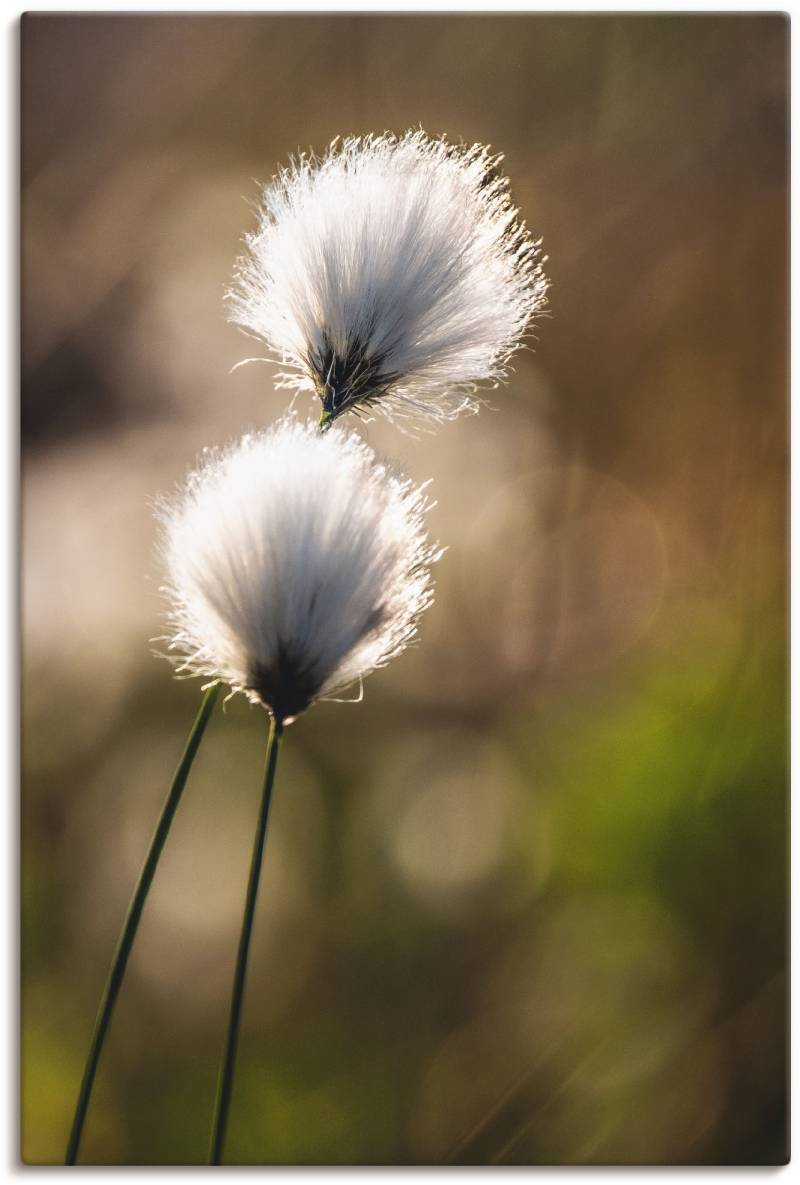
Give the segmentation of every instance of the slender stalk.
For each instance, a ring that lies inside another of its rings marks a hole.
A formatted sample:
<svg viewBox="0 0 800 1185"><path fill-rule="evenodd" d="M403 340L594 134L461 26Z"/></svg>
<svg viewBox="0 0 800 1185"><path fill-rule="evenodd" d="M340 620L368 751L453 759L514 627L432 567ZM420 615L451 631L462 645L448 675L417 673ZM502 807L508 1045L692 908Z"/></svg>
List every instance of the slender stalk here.
<svg viewBox="0 0 800 1185"><path fill-rule="evenodd" d="M244 990L250 943L268 822L269 811L283 727L283 723L272 719L271 723L266 757L262 799L253 850L245 903L244 913L233 983L229 1021L218 1085L209 1156L209 1164L220 1165L222 1157L231 1098Z"/></svg>
<svg viewBox="0 0 800 1185"><path fill-rule="evenodd" d="M115 1004L118 996L145 902L168 834L191 768L221 687L217 683L207 689L200 706L153 835L148 853L138 879L113 959L99 1007L67 1148L65 1163L72 1166L76 1163L83 1129L97 1068Z"/></svg>

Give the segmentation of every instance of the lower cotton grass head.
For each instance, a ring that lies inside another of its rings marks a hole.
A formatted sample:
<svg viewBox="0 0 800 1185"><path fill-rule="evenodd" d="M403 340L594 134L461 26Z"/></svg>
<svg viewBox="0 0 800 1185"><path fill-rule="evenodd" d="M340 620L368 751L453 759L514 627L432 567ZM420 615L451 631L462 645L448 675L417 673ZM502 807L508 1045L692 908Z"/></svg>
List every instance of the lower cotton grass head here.
<svg viewBox="0 0 800 1185"><path fill-rule="evenodd" d="M159 505L170 614L169 649L180 672L220 679L268 709L279 722L288 722L315 701L353 684L400 653L416 634L418 618L432 600L431 566L439 554L427 539L423 519L429 506L423 489L392 474L359 437L336 428L321 435L316 428L288 418L266 432L245 437L227 450L209 451L174 499Z"/></svg>

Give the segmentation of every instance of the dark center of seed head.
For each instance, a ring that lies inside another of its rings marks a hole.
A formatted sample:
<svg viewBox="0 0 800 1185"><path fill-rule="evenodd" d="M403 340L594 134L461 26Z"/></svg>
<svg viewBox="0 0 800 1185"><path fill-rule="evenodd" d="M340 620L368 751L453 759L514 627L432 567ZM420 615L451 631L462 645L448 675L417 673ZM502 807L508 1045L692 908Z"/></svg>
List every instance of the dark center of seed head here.
<svg viewBox="0 0 800 1185"><path fill-rule="evenodd" d="M343 349L335 349L329 336L324 333L321 347L310 351L307 360L323 409L319 427L324 430L343 411L371 404L381 397L402 376L386 368L386 355L379 352L368 353L367 341L359 337L350 338Z"/></svg>
<svg viewBox="0 0 800 1185"><path fill-rule="evenodd" d="M255 663L250 670L247 690L255 694L264 707L268 709L279 723L288 722L310 706L320 689L317 679L285 648L281 646L271 664Z"/></svg>

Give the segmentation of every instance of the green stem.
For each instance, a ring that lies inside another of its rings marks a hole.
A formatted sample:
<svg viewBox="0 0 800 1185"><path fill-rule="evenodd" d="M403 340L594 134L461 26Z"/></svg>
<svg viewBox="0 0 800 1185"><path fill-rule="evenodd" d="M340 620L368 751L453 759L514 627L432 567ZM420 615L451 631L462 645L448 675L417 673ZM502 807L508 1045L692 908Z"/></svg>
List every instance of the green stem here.
<svg viewBox="0 0 800 1185"><path fill-rule="evenodd" d="M83 1129L97 1068L140 919L159 859L191 768L220 689L219 682L208 688L203 698L152 838L149 850L132 897L101 1000L79 1094L65 1159L67 1166L76 1164Z"/></svg>
<svg viewBox="0 0 800 1185"><path fill-rule="evenodd" d="M209 1157L209 1163L213 1165L221 1164L231 1098L247 965L255 909L267 830L269 811L283 727L282 723L272 719L267 749L262 798L252 856L241 932L233 983L229 1021L218 1086Z"/></svg>

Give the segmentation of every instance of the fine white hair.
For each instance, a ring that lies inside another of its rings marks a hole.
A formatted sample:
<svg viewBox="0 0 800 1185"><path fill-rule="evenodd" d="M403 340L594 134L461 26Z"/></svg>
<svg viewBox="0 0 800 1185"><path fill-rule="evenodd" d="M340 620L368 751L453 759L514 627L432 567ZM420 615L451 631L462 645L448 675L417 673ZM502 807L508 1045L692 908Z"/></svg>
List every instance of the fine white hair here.
<svg viewBox="0 0 800 1185"><path fill-rule="evenodd" d="M401 652L416 634L418 618L432 600L431 565L439 556L428 540L422 519L430 506L423 489L393 474L357 435L337 428L324 433L289 416L267 431L247 436L225 450L209 450L174 498L158 504L169 607L169 649L180 672L220 679L265 707L280 721L288 721L316 700L354 683Z"/></svg>
<svg viewBox="0 0 800 1185"><path fill-rule="evenodd" d="M325 157L299 156L264 188L257 231L245 237L246 248L228 295L231 319L267 345L271 357L285 367L279 381L285 386L318 394L325 424L347 409L442 421L479 408L475 384L505 379L510 358L546 302L547 284L539 248L512 204L506 178L497 172L500 159L482 145L457 146L419 131L335 140Z"/></svg>

